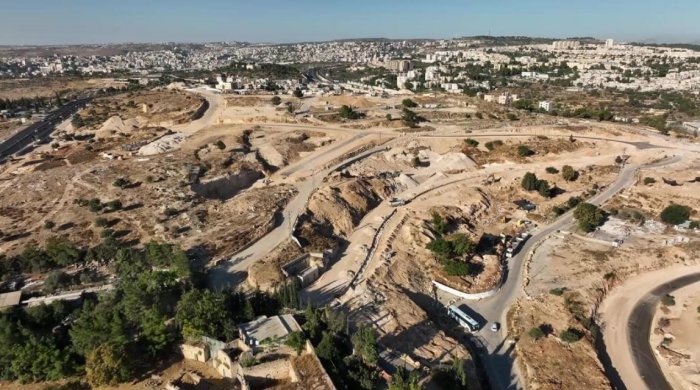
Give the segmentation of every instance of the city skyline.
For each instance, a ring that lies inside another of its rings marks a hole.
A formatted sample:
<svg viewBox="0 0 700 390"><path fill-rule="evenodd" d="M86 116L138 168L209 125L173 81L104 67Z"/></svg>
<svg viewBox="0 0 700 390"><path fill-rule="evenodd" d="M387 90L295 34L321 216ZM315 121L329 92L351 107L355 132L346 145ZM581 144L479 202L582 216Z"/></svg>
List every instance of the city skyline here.
<svg viewBox="0 0 700 390"><path fill-rule="evenodd" d="M612 3L597 0L583 4L560 4L551 0L536 0L525 2L503 1L496 4L483 1L464 3L447 2L427 3L387 0L378 4L365 0L348 3L330 3L317 0L305 0L291 3L278 0L251 2L210 0L203 5L178 0L166 2L156 1L146 3L129 0L116 3L95 3L83 0L59 1L48 3L34 0L6 5L0 18L0 45L37 45L98 44L136 42L197 42L234 41L282 43L368 38L413 39L437 39L479 35L509 36L513 35L558 38L585 36L631 41L700 43L700 28L693 20L693 15L700 14L700 3L680 0L671 7L657 1L639 1L623 0Z"/></svg>

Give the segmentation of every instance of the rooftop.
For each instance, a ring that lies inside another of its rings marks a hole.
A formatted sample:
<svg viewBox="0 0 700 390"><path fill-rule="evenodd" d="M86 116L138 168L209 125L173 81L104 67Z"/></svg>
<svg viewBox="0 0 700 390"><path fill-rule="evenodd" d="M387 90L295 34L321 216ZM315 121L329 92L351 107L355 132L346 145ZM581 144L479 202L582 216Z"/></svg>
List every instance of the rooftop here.
<svg viewBox="0 0 700 390"><path fill-rule="evenodd" d="M268 339L284 338L290 334L290 333L300 331L301 328L292 315L286 314L284 315L270 317L262 316L253 321L239 325L239 329L245 337L245 339L251 339L257 342Z"/></svg>
<svg viewBox="0 0 700 390"><path fill-rule="evenodd" d="M13 292L0 294L0 309L8 307L15 306L19 305L21 298L21 291L17 291Z"/></svg>

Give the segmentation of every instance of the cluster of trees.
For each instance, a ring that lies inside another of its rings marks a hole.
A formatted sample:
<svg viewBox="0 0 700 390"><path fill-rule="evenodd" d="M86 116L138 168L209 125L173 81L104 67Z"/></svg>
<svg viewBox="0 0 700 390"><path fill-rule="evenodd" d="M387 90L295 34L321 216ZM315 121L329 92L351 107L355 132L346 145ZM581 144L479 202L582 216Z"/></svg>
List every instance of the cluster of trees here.
<svg viewBox="0 0 700 390"><path fill-rule="evenodd" d="M73 307L60 302L25 309L19 308L0 314L0 343L4 346L0 350L0 379L28 382L59 379L67 376L85 374L88 381L95 386L115 384L131 379L135 372L151 365L168 353L173 343L183 338L205 335L228 341L236 336L234 323L252 320L260 315L276 315L284 308L299 308L298 283L283 285L274 295L258 292L248 295L235 291L217 293L197 288L204 285L203 274L193 266L187 254L176 244L150 242L140 249L126 246L109 237L99 245L84 251L62 238L59 244L53 243L44 250L30 249L53 262L61 265L93 259L105 261L115 271L118 281L113 291L94 297L87 297L82 307Z"/></svg>
<svg viewBox="0 0 700 390"><path fill-rule="evenodd" d="M445 273L454 276L463 276L468 275L471 271L470 266L465 257L473 255L477 247L470 238L463 234L454 234L449 237L445 237L446 231L446 224L443 218L437 213L433 213L431 223L433 232L435 233L436 238L429 243L427 247L441 264Z"/></svg>
<svg viewBox="0 0 700 390"><path fill-rule="evenodd" d="M315 309L307 307L304 314L305 320L302 327L311 342L314 346L317 354L338 389L357 389L370 390L376 388L378 376L377 368L379 359L376 333L370 328L361 326L349 335L347 318L342 311L336 311L329 308L321 309ZM298 341L294 340L288 343L296 345Z"/></svg>
<svg viewBox="0 0 700 390"><path fill-rule="evenodd" d="M553 207L552 211L555 216L559 216L576 207L583 201L580 197L571 197L564 203Z"/></svg>
<svg viewBox="0 0 700 390"><path fill-rule="evenodd" d="M0 110L18 111L25 110L32 110L36 112L42 109L50 108L54 104L59 104L58 94L55 100L48 97L42 97L38 96L31 98L24 97L17 99L0 99Z"/></svg>
<svg viewBox="0 0 700 390"><path fill-rule="evenodd" d="M553 188L551 188L547 180L539 180L534 173L528 172L524 176L521 182L522 188L529 192L533 191L537 191L540 195L546 198L552 197L553 192Z"/></svg>
<svg viewBox="0 0 700 390"><path fill-rule="evenodd" d="M517 152L520 157L528 157L534 155L535 153L529 146L525 145L519 145L517 148Z"/></svg>

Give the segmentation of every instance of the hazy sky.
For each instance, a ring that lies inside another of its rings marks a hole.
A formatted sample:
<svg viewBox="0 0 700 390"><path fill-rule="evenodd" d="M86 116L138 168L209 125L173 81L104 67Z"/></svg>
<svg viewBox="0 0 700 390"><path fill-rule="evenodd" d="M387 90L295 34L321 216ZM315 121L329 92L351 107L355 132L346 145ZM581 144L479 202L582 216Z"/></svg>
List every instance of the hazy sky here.
<svg viewBox="0 0 700 390"><path fill-rule="evenodd" d="M388 0L93 0L1 0L0 5L0 44L42 44L175 41L182 42L220 41L285 42L328 40L342 38L380 37L395 38L447 38L469 35L522 35L548 37L592 36L600 38L611 37L622 40L645 40L699 42L700 38L700 0Z"/></svg>

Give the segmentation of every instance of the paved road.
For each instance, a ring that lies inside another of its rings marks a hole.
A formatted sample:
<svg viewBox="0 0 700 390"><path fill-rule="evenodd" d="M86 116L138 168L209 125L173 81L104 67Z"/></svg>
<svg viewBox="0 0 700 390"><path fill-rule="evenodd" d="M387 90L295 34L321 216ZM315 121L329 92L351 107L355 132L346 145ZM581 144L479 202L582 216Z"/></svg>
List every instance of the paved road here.
<svg viewBox="0 0 700 390"><path fill-rule="evenodd" d="M674 390L668 382L657 360L656 355L650 343L650 337L653 324L652 324L655 312L662 297L681 288L700 281L700 273L693 273L672 280L657 287L639 300L630 315L627 327L627 334L629 349L638 373L649 389L658 390Z"/></svg>
<svg viewBox="0 0 700 390"><path fill-rule="evenodd" d="M556 231L568 229L574 222L573 211L569 211L550 225L542 226L531 232L531 237L517 254L510 259L507 271L507 278L499 293L493 297L478 301L459 301L460 306L466 305L490 323L496 321L505 324L506 315L511 306L522 293L525 259L532 249L540 242ZM519 381L514 369L514 357L509 343L513 340L508 340L504 327L498 332L491 332L486 325L479 333L479 338L484 342L489 355L483 356L485 367L493 389L521 389L522 385ZM627 166L620 173L617 180L611 185L586 202L599 205L611 198L620 191L634 183L638 166ZM673 157L644 167L652 168L670 164L680 161L680 157Z"/></svg>
<svg viewBox="0 0 700 390"><path fill-rule="evenodd" d="M37 123L31 125L15 134L1 144L0 145L0 161L15 153L19 152L36 140L45 138L54 131L55 126L72 115L87 104L90 100L90 97L76 100L65 105L47 115L45 119Z"/></svg>

